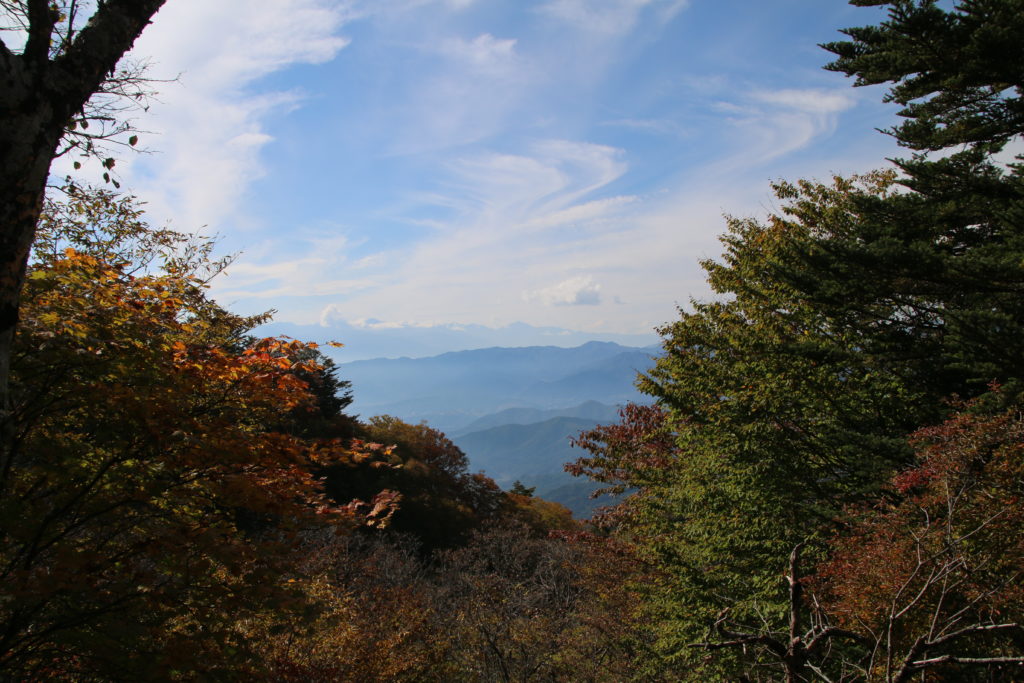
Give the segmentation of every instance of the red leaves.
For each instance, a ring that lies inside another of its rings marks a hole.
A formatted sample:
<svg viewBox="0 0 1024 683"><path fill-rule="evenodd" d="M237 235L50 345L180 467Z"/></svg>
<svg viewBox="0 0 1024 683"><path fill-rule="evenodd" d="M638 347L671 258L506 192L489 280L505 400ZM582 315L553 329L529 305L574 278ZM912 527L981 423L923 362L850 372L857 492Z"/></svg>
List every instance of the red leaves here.
<svg viewBox="0 0 1024 683"><path fill-rule="evenodd" d="M582 458L565 466L565 470L576 476L585 475L602 482L616 484L616 488L628 487L640 476L666 467L675 449L674 438L667 421L667 415L659 406L629 404L620 409L620 423L600 426L582 433L573 440L573 445L590 451L594 456Z"/></svg>
<svg viewBox="0 0 1024 683"><path fill-rule="evenodd" d="M41 632L48 651L79 650L92 665L112 656L120 667L138 652L153 652L188 640L201 623L205 650L245 649L234 634L234 622L247 610L266 609L287 598L269 578L291 561L289 540L300 531L327 524L345 532L358 524L386 526L400 500L396 493L384 492L367 503L333 505L323 494L320 469L340 463L378 460L386 451L380 445L305 439L289 432L290 409L316 404L308 384L297 375L321 370L311 346L284 337L242 342L253 320L230 315L208 300L199 281L177 266L162 274L147 274L108 253L69 248L34 263L13 367L21 443L16 462L2 473L5 497L0 498L0 573L6 602L0 601L0 620L21 612L32 616L12 625L0 650L0 668L19 656L29 662ZM121 624L145 624L114 646L108 641L126 628ZM100 641L89 643L88 633L104 634Z"/></svg>
<svg viewBox="0 0 1024 683"><path fill-rule="evenodd" d="M1024 612L1024 592L1017 577L1024 562L1024 511L1020 504L1024 490L1024 424L1015 410L988 416L970 405L940 425L918 431L912 439L918 450L918 464L892 478L892 499L873 508L849 510L854 522L833 543L833 552L817 578L818 592L827 599L827 607L851 628L892 635L886 648L907 648L919 637L956 630L966 625L988 623L999 614Z"/></svg>

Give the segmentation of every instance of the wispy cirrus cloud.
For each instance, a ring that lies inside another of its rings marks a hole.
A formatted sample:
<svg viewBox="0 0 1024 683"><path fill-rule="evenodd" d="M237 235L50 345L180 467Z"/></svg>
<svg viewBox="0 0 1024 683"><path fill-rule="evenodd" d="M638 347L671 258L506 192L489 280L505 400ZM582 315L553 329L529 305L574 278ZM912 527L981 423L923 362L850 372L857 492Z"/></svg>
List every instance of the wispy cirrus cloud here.
<svg viewBox="0 0 1024 683"><path fill-rule="evenodd" d="M266 0L258 2L174 0L138 47L153 54L167 76L183 72L181 84L167 87L150 126L162 135L142 138L161 152L124 165L158 218L175 217L176 227L223 226L243 255L213 291L226 305L281 309L283 320L349 322L359 331L426 325L479 324L499 327L514 322L592 330L642 332L673 317L675 304L709 293L697 260L717 255L722 213L757 214L769 201L767 181L812 158L807 174L844 170L848 151L829 148L844 117L863 98L809 70L776 69L765 77L749 54L768 55L760 29L768 9L751 8L744 37L730 36L729 51L745 71L729 70L719 58L701 59L703 48L722 49L712 28L691 25L716 13L712 8L674 0Z"/></svg>
<svg viewBox="0 0 1024 683"><path fill-rule="evenodd" d="M291 237L286 242L274 240L253 244L245 256L229 266L223 276L212 280L213 293L221 301L244 299L259 301L264 308L267 300L284 297L305 297L344 296L373 287L376 283L373 278L364 273L358 262L350 258L351 246L347 236L335 235Z"/></svg>
<svg viewBox="0 0 1024 683"><path fill-rule="evenodd" d="M844 90L830 89L788 89L770 90L757 88L726 99L712 99L707 103L710 110L716 112L729 131L727 152L705 169L706 173L723 174L741 168L749 170L806 148L814 142L835 131L841 114L856 105L856 98Z"/></svg>
<svg viewBox="0 0 1024 683"><path fill-rule="evenodd" d="M575 208L580 200L620 178L628 169L621 150L610 146L564 140L545 140L535 142L518 154L483 153L456 160L449 164L450 178L443 188L447 196L444 203L457 209L469 222L493 221L522 228L551 226L574 217L563 212Z"/></svg>
<svg viewBox="0 0 1024 683"><path fill-rule="evenodd" d="M470 40L459 37L450 38L442 42L440 51L452 59L463 63L472 70L490 76L499 76L507 73L514 67L517 56L515 51L516 39L499 39L488 33L483 33Z"/></svg>
<svg viewBox="0 0 1024 683"><path fill-rule="evenodd" d="M437 221L415 243L403 245L400 251L373 254L365 273L376 285L323 304L320 313L347 310L349 319L368 318L386 305L392 319L438 324L475 321L474 312L492 307L494 315L485 322L503 325L528 317L528 312L537 307L602 304L601 286L591 277L566 274L577 268L575 259L586 252L586 243L603 231L616 228L609 221L624 214L637 198L610 192L610 188L628 169L620 150L607 146L561 140L535 141L524 154L479 153L451 163L435 194L420 196L420 200L447 209L447 217ZM489 283L486 288L473 287L482 280ZM397 296L405 299L395 307Z"/></svg>
<svg viewBox="0 0 1024 683"><path fill-rule="evenodd" d="M846 91L815 89L780 89L778 90L756 90L750 95L754 101L811 114L827 116L834 115L852 107L856 100Z"/></svg>
<svg viewBox="0 0 1024 683"><path fill-rule="evenodd" d="M657 12L657 19L661 24L671 19L688 4L688 0L550 0L539 7L540 12L561 22L568 28L604 36L620 35L630 32L636 25L645 9Z"/></svg>
<svg viewBox="0 0 1024 683"><path fill-rule="evenodd" d="M175 80L158 84L159 93L148 114L139 118L143 143L155 153L125 160L118 167L134 191L145 197L156 220L173 220L180 229L193 230L207 224L219 229L226 217L239 214L247 188L268 171L260 153L274 139L269 118L302 104L305 95L300 91L261 87L261 79L297 64L320 64L330 60L350 42L340 31L354 16L351 3L322 0L289 0L253 3L242 0L174 0L163 8L137 42L132 54L152 62L147 76Z"/></svg>

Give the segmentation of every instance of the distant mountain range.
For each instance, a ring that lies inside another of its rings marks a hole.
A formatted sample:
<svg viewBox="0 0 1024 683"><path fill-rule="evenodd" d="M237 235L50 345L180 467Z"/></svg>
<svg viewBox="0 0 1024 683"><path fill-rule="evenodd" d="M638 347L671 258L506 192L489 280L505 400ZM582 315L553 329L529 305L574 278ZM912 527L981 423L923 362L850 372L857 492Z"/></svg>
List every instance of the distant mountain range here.
<svg viewBox="0 0 1024 683"><path fill-rule="evenodd" d="M433 356L446 352L494 347L519 347L542 346L575 347L592 340L613 342L631 347L643 347L656 342L658 338L654 333L642 334L596 334L554 327L538 327L519 322L501 327L491 327L480 325L445 325L423 326L388 323L374 320L346 321L327 315L322 323L301 325L287 322L272 322L259 327L254 333L265 336L286 335L300 340L320 343L335 341L343 343L345 348L332 353L337 362L347 362L366 359L407 357L418 358Z"/></svg>
<svg viewBox="0 0 1024 683"><path fill-rule="evenodd" d="M618 420L618 407L608 405L595 401L588 401L582 404L568 408L543 410L534 408L510 408L479 418L462 428L447 434L453 438L467 434L505 425L527 425L541 423L556 417L579 418L591 421L595 424L612 422Z"/></svg>
<svg viewBox="0 0 1024 683"><path fill-rule="evenodd" d="M474 420L512 408L524 408L542 411L573 408L589 401L615 405L644 399L634 387L637 373L650 369L655 348L631 348L608 342L590 342L574 349L551 346L512 348L499 347L447 353L427 358L374 359L340 364L340 376L352 382L354 401L351 410L363 416L390 414L412 422L426 421L446 433L462 432Z"/></svg>
<svg viewBox="0 0 1024 683"><path fill-rule="evenodd" d="M564 464L588 454L571 446L571 438L600 423L614 421L614 416L609 421L574 417L557 417L531 424L506 424L454 437L453 441L469 456L473 469L482 469L506 490L517 480L528 486L535 487L538 496L567 505L579 519L589 517L596 506L611 504L606 500L592 500L589 493L600 487L589 480L576 478L564 471ZM609 405L602 407L616 413Z"/></svg>
<svg viewBox="0 0 1024 683"><path fill-rule="evenodd" d="M473 471L483 470L506 489L516 480L536 488L537 495L568 505L578 517L589 517L594 507L609 501L594 502L588 496L597 486L564 473L563 464L586 454L570 446L570 438L598 424L617 421L618 407L628 402L646 402L651 400L634 389L637 374L652 367L658 347L626 347L612 342L591 342L572 348L545 346L513 348L499 347L450 352L426 358L373 359L339 363L339 377L352 383L354 401L349 410L365 418L386 413L412 423L424 421L448 435L468 455Z"/></svg>

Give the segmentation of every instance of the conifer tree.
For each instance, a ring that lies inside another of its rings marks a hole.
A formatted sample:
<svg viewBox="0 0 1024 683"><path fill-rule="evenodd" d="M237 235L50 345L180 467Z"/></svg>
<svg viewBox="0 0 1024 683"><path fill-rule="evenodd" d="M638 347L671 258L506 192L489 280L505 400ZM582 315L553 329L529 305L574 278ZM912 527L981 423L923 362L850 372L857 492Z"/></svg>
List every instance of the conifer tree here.
<svg viewBox="0 0 1024 683"><path fill-rule="evenodd" d="M903 121L886 132L912 153L910 158L895 160L904 191L857 199L853 210L856 220L839 230L822 224L812 234L812 245L796 248L791 266L780 269L780 277L825 311L862 331L871 352L888 356L915 372L915 380L937 394L978 395L993 381L1007 382L1024 374L1024 169L1008 146L1020 142L1024 124L1024 0L963 0L947 11L932 0L853 1L855 5L888 5L890 18L880 25L845 30L851 40L823 45L838 58L826 67L855 78L855 85L890 84L886 100L900 104Z"/></svg>
<svg viewBox="0 0 1024 683"><path fill-rule="evenodd" d="M592 434L592 457L575 466L602 481L635 488L622 514L611 516L665 573L662 581L645 586L667 660L695 681L784 675L778 657L753 640L744 647L708 652L709 628L759 632L777 640L787 634L788 596L782 576L788 552L805 540L804 559L812 566L846 504L876 498L889 477L913 462L906 436L916 429L941 423L950 410L948 398L985 395L994 381L1004 384L999 400L1013 400L1024 366L1024 163L1008 154L1024 132L1024 3L1020 0L963 0L947 10L933 0L852 0L853 5L889 7L889 18L879 25L845 30L849 40L823 46L838 57L827 68L853 76L857 85L891 84L887 100L902 105L903 122L887 131L912 153L892 170L827 183L804 181L774 185L783 210L766 221L731 219L722 260L703 264L719 302L694 302L677 322L663 329L665 354L640 385L666 412L652 437L672 434L673 447L658 451L659 467L649 467L650 452L615 442L615 430Z"/></svg>

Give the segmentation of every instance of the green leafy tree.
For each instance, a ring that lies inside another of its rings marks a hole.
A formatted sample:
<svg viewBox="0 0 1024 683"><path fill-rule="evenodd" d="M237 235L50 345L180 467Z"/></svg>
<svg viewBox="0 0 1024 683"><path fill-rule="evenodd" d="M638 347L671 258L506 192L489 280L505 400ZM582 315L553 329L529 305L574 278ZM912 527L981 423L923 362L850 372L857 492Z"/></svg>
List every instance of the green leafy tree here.
<svg viewBox="0 0 1024 683"><path fill-rule="evenodd" d="M298 369L295 374L305 382L314 399L313 405L297 407L288 414L282 428L292 433L305 438L354 438L359 430L358 421L344 411L352 403L351 382L338 378L338 368L336 363L316 348L309 347L300 354L313 370Z"/></svg>
<svg viewBox="0 0 1024 683"><path fill-rule="evenodd" d="M829 528L843 501L858 500L874 492L895 468L909 461L911 453L904 436L922 422L940 414L888 361L864 352L862 335L817 309L775 274L795 243L806 242L811 228L804 213L771 216L766 223L731 218L722 261L704 263L711 286L728 300L694 304L677 322L665 328L665 353L639 386L658 399L658 408L630 408L622 425L584 434L580 441L593 455L578 462L576 468L625 491L633 490L614 519L622 532L636 538L644 557L665 570L662 579L646 586L665 657L700 677L739 675L762 660L758 647L726 652L709 660L688 646L702 638L724 609L740 622L765 620L786 628L788 593L778 579L780 563L794 545ZM803 191L816 197L817 217L834 222L847 221L854 196L885 193L892 179L883 174L826 186L807 184Z"/></svg>
<svg viewBox="0 0 1024 683"><path fill-rule="evenodd" d="M531 497L534 495L536 487L526 487L520 480L516 480L510 488L508 493L526 497Z"/></svg>
<svg viewBox="0 0 1024 683"><path fill-rule="evenodd" d="M897 163L899 170L824 183L804 181L774 185L783 210L764 222L730 219L722 260L703 264L719 301L696 303L663 331L665 355L639 385L657 399L665 418L583 436L593 452L577 468L617 487L637 487L618 520L650 559L666 569L665 582L650 586L650 601L662 625L664 654L696 678L751 676L781 663L761 642L716 651L709 658L685 645L708 641L699 631L720 624L723 612L736 624L761 624L767 632L786 633L788 595L778 577L786 555L803 540L812 559L845 504L876 497L891 474L913 461L906 435L923 426L939 424L950 411L945 397L984 395L993 379L1005 383L1004 401L1013 396L1024 368L1024 217L1020 164L995 156L1022 133L1022 3L1016 0L964 1L947 10L928 0L863 1L852 4L888 6L890 18L879 26L846 30L851 40L824 46L839 57L830 67L856 77L858 84L892 83L889 99L902 104L905 122L889 132L915 155ZM672 447L649 447L671 433Z"/></svg>

